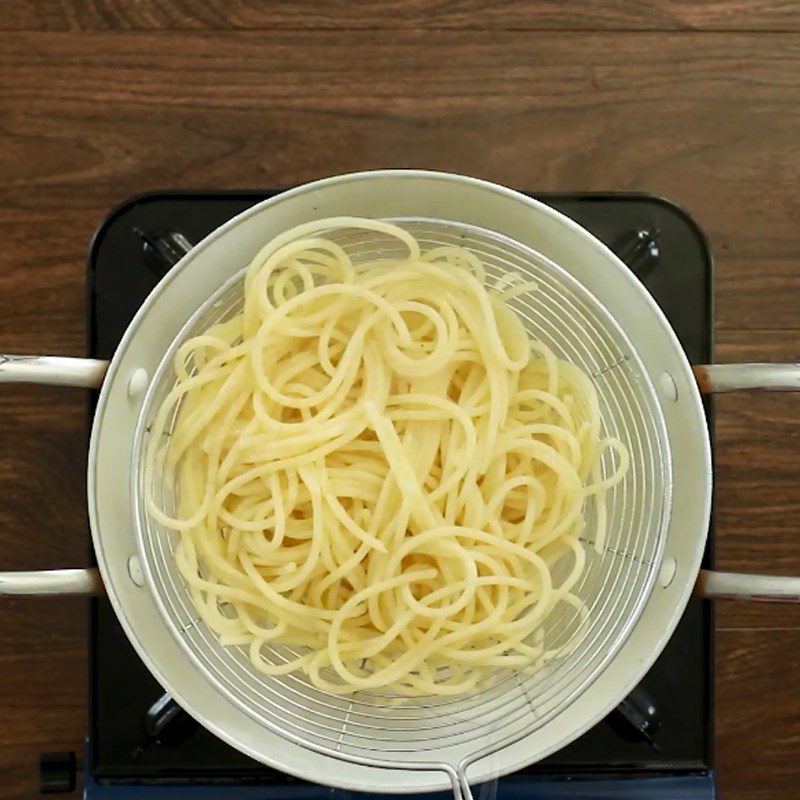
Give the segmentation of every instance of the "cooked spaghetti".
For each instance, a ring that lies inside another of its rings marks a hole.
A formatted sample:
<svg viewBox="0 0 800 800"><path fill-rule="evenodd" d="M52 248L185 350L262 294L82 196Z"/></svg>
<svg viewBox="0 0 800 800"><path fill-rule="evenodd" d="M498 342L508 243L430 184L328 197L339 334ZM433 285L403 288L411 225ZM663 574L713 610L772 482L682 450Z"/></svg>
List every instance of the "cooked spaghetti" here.
<svg viewBox="0 0 800 800"><path fill-rule="evenodd" d="M566 603L573 615L583 608L573 591L585 568L583 534L586 503L595 503L594 546L602 552L605 535L605 494L626 472L629 455L619 440L603 438L598 399L590 377L530 337L505 300L536 287L487 288L482 262L468 249L448 245L423 252L414 237L397 225L361 218L335 218L300 226L266 244L246 270L242 311L182 344L175 358L176 383L156 414L147 455L148 486L156 469L167 486L175 486L176 509L164 509L150 496L147 509L157 522L179 534L176 558L199 614L225 645L245 646L255 667L269 675L300 673L320 689L342 694L367 689L409 694L457 694L470 690L487 672L540 666L557 653L546 646L543 625L555 608ZM401 255L357 264L328 231L378 232L404 249ZM616 451L615 472L600 479L600 456L609 447Z"/></svg>

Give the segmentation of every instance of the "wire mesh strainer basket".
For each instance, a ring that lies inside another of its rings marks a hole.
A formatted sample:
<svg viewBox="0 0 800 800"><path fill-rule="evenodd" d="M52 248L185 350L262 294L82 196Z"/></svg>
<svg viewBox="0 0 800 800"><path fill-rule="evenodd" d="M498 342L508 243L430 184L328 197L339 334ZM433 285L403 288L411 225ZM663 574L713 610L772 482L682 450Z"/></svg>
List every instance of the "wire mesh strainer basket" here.
<svg viewBox="0 0 800 800"><path fill-rule="evenodd" d="M521 279L535 281L539 288L509 301L532 335L594 378L599 400L605 435L619 438L631 453L631 469L608 496L608 540L602 556L591 547L596 523L592 503L587 507L582 538L587 544L587 565L574 593L586 604L586 621L563 604L544 621L545 647L556 648L570 642L567 652L531 674L504 671L482 681L474 692L459 697L398 699L375 691L344 697L321 691L296 674L270 678L255 670L244 647L221 646L216 635L199 618L173 557L178 535L161 527L147 513L144 499L146 488L168 512L174 507L174 489L154 475L152 487L144 487L144 452L153 416L175 382L172 367L175 351L185 340L242 310L243 271L232 278L187 322L157 370L140 414L134 455L134 511L140 555L153 595L167 624L190 658L215 688L262 725L313 751L375 767L446 770L457 793L468 790L465 770L472 763L531 733L559 714L585 690L622 645L636 621L652 587L665 540L671 505L671 476L665 425L654 391L633 346L601 304L563 269L532 249L493 232L461 223L429 219L395 220L415 236L424 250L448 243L467 247L483 261L489 284L501 288ZM348 230L327 233L345 249L355 263L398 258L397 243L380 233ZM264 652L265 659L282 664L297 654L289 648L277 646ZM606 450L600 467L603 478L613 472L612 454Z"/></svg>

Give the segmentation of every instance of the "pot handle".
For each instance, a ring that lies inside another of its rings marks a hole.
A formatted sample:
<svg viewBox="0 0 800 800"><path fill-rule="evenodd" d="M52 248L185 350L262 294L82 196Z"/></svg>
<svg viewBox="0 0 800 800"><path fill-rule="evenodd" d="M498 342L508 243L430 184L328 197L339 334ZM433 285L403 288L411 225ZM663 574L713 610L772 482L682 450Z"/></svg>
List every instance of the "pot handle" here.
<svg viewBox="0 0 800 800"><path fill-rule="evenodd" d="M727 599L753 601L793 603L800 603L800 577L747 574L706 570L701 569L695 591L699 596L709 599Z"/></svg>
<svg viewBox="0 0 800 800"><path fill-rule="evenodd" d="M701 392L705 394L739 391L800 391L800 363L738 363L694 366L693 371ZM795 603L800 602L800 577L749 574L701 570L695 592L704 598Z"/></svg>
<svg viewBox="0 0 800 800"><path fill-rule="evenodd" d="M96 568L76 568L74 569L64 569L28 571L0 572L0 596L8 595L47 596L92 596L104 594L102 580Z"/></svg>
<svg viewBox="0 0 800 800"><path fill-rule="evenodd" d="M94 359L48 356L0 354L0 383L31 383L88 388L99 388L108 367L108 362ZM33 571L0 572L0 595L58 596L88 596L103 594L103 585L97 569L91 568L77 568Z"/></svg>
<svg viewBox="0 0 800 800"><path fill-rule="evenodd" d="M800 363L740 363L738 364L719 364L694 366L693 371L701 392L705 394L730 392L744 390L767 391L800 391Z"/></svg>
<svg viewBox="0 0 800 800"><path fill-rule="evenodd" d="M84 388L99 388L108 367L108 362L95 359L52 356L0 354L0 383L33 383Z"/></svg>

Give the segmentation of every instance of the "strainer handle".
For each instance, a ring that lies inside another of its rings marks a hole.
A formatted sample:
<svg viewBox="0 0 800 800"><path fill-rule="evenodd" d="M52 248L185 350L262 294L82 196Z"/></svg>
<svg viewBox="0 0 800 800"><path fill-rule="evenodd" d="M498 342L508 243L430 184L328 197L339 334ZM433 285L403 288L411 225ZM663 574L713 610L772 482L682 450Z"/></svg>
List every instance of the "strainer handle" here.
<svg viewBox="0 0 800 800"><path fill-rule="evenodd" d="M0 383L30 383L87 388L98 388L101 384L109 363L95 359L49 356L0 354ZM33 571L0 572L0 595L56 596L89 596L103 593L102 581L97 570L92 568L76 568Z"/></svg>
<svg viewBox="0 0 800 800"><path fill-rule="evenodd" d="M448 775L451 781L453 792L454 800L475 800L467 776L466 771L468 763L471 759L467 759L454 769L449 765L443 765L443 769Z"/></svg>

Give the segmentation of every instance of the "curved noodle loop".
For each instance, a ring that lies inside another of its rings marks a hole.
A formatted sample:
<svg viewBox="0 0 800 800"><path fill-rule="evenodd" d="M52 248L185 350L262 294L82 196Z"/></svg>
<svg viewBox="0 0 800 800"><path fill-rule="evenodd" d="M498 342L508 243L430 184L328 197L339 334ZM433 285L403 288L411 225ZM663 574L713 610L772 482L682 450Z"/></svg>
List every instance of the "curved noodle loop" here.
<svg viewBox="0 0 800 800"><path fill-rule="evenodd" d="M255 667L268 675L303 673L316 687L341 694L367 689L409 694L456 694L470 690L484 676L500 668L535 668L558 653L545 647L544 622L559 604L574 617L583 609L573 590L583 574L586 555L581 536L586 502L597 503L595 547L603 549L606 491L623 478L629 456L619 441L602 439L598 399L590 378L530 337L504 300L533 286L488 290L482 264L470 250L449 246L424 252L408 232L388 222L340 217L302 226L271 241L255 258L246 272L243 311L183 344L175 360L176 383L157 413L149 441L147 471L160 470L167 486L176 486L177 506L174 518L148 497L148 511L158 523L179 533L176 559L199 613L224 644L245 646ZM397 240L400 256L355 264L342 246L324 236L331 229L368 230ZM600 477L600 456L608 446L616 453L616 473ZM277 657L275 645L289 646L292 657Z"/></svg>

